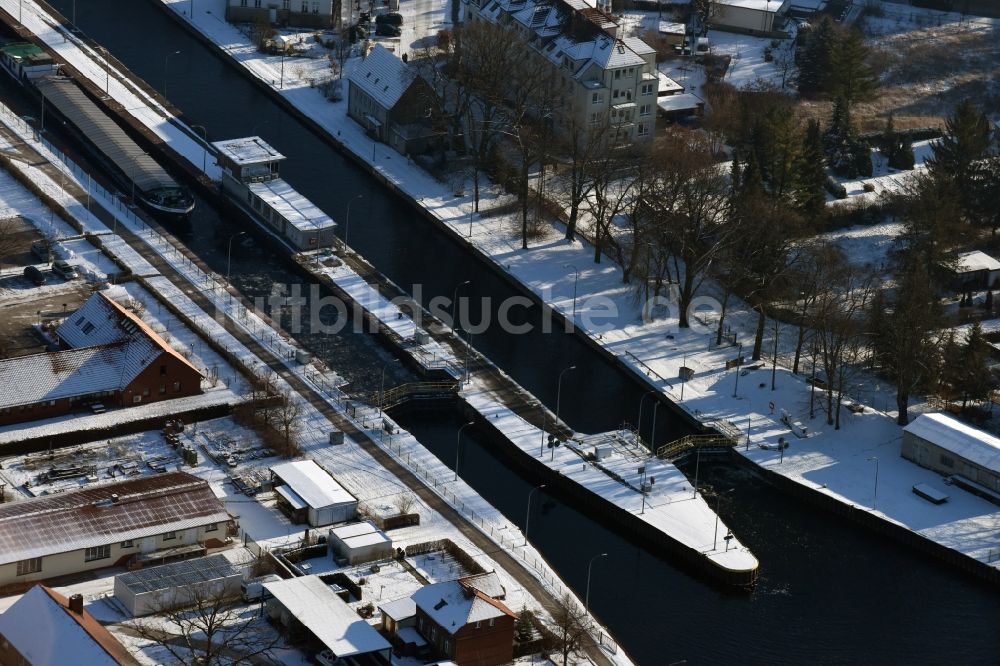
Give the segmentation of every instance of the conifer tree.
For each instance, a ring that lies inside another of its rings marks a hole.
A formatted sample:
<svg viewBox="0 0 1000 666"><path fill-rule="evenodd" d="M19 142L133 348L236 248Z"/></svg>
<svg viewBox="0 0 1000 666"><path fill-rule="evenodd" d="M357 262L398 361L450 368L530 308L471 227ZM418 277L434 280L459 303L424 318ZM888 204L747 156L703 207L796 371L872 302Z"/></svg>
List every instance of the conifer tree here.
<svg viewBox="0 0 1000 666"><path fill-rule="evenodd" d="M797 168L797 179L795 191L795 198L798 207L807 218L814 219L820 216L824 212L826 197L825 193L826 173L826 162L823 150L822 139L819 123L815 120L810 120L807 126L802 149L800 153Z"/></svg>
<svg viewBox="0 0 1000 666"><path fill-rule="evenodd" d="M842 98L850 105L869 99L878 84L878 79L868 62L870 55L870 50L864 42L863 34L855 28L840 34L833 44L830 53L828 82L825 91L834 96Z"/></svg>

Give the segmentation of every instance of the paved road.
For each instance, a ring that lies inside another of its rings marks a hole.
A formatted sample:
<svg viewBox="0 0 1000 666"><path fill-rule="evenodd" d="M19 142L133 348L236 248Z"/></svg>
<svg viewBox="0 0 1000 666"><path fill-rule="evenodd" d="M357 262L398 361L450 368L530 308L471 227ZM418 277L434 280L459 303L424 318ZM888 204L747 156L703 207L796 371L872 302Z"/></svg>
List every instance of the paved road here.
<svg viewBox="0 0 1000 666"><path fill-rule="evenodd" d="M438 512L479 549L488 555L551 613L558 608L559 602L518 559L501 549L466 518L437 495L409 470L388 454L364 432L355 427L353 423L329 404L326 399L287 367L284 362L242 329L227 318L223 323L224 327L266 365L285 380L298 394L340 430L353 439L384 468L393 474L432 509ZM118 231L123 240L204 311L212 315L216 310L214 304L199 290L139 238L122 225L118 225ZM1 125L0 132L9 138L22 152L23 157L52 175L58 174L58 170L51 164L40 164L46 160ZM613 663L598 645L592 642L585 647L587 655L593 663L603 666L613 666ZM112 215L99 206L93 206L93 213L106 224L112 225ZM179 242L171 238L175 247L196 263L198 258ZM84 201L86 194L80 188L71 186L66 189L80 201ZM160 229L161 235L171 237L165 230Z"/></svg>

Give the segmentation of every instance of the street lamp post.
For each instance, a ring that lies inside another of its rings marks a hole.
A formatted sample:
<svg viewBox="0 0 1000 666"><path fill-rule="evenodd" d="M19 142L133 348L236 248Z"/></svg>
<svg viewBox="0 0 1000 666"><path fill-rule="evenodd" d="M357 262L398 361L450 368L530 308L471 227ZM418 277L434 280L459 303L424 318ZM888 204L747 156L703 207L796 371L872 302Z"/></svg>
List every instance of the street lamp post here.
<svg viewBox="0 0 1000 666"><path fill-rule="evenodd" d="M166 100L167 94L168 67L168 62L170 57L182 53L178 50L171 53L166 54L164 61L164 77L163 96Z"/></svg>
<svg viewBox="0 0 1000 666"><path fill-rule="evenodd" d="M348 239L349 228L350 214L352 204L357 200L363 198L364 194L358 194L352 198L348 205L346 214L345 219L345 228L343 240L345 247L346 247Z"/></svg>
<svg viewBox="0 0 1000 666"><path fill-rule="evenodd" d="M716 499L715 524L713 535L713 552L717 547L717 538L718 532L719 514L721 507L721 503L724 492L716 492ZM724 493L728 493L733 491L730 489ZM728 540L727 542L727 548L728 546Z"/></svg>
<svg viewBox="0 0 1000 666"><path fill-rule="evenodd" d="M560 372L557 384L557 401L555 417L555 427L558 428L559 422L559 417L561 405L561 384L565 373L576 369L575 365L566 368ZM550 460L554 460L555 445L551 450L551 455ZM543 437L544 435L544 428L543 430Z"/></svg>
<svg viewBox="0 0 1000 666"><path fill-rule="evenodd" d="M579 275L579 270L572 264L565 264L563 268L571 268L574 272L573 302L572 315L575 323L576 310L577 296L577 287Z"/></svg>
<svg viewBox="0 0 1000 666"><path fill-rule="evenodd" d="M470 421L459 428L457 432L456 441L456 454L454 476L454 480L457 482L461 448L461 434L464 429L475 424L475 422Z"/></svg>
<svg viewBox="0 0 1000 666"><path fill-rule="evenodd" d="M735 367L736 374L733 395L734 399L737 397L738 385L739 378L742 365L742 343L740 343L738 349L738 355L736 360Z"/></svg>
<svg viewBox="0 0 1000 666"><path fill-rule="evenodd" d="M530 523L530 513L532 497L535 491L546 487L546 483L533 488L528 494L526 516L524 532L525 540L525 548L528 543L528 531Z"/></svg>
<svg viewBox="0 0 1000 666"><path fill-rule="evenodd" d="M643 395L640 400L637 429L640 438L641 440L641 428L643 409L643 405L644 401L648 396L656 393L656 391L649 391Z"/></svg>
<svg viewBox="0 0 1000 666"><path fill-rule="evenodd" d="M202 131L204 143L203 148L203 173L207 173L207 130L204 126L200 125L191 125L192 130L196 130L200 129Z"/></svg>
<svg viewBox="0 0 1000 666"><path fill-rule="evenodd" d="M379 418L381 418L383 412L384 392L384 388L385 372L388 365L392 360L383 364L381 375L379 397Z"/></svg>
<svg viewBox="0 0 1000 666"><path fill-rule="evenodd" d="M588 567L587 581L586 585L585 600L585 611L589 616L589 600L592 566L595 560L602 557L606 557L609 553L601 553L591 558Z"/></svg>
<svg viewBox="0 0 1000 666"><path fill-rule="evenodd" d="M869 461L875 461L875 473L874 492L872 510L876 510L877 506L878 476L879 478L879 460L877 456L873 456L866 459Z"/></svg>
<svg viewBox="0 0 1000 666"><path fill-rule="evenodd" d="M460 288L470 284L471 280L466 280L458 285L457 284L453 292L453 298L451 306L451 321L450 325L453 330L456 329L457 320L456 317L456 311L457 295Z"/></svg>
<svg viewBox="0 0 1000 666"><path fill-rule="evenodd" d="M231 257L232 243L235 237L244 235L248 232L242 231L231 235L228 241L227 260L226 283L227 289L230 284L231 262Z"/></svg>
<svg viewBox="0 0 1000 666"><path fill-rule="evenodd" d="M654 407L652 428L650 438L650 444L651 452L654 456L656 453L656 428L658 409L661 403L659 400L656 400Z"/></svg>

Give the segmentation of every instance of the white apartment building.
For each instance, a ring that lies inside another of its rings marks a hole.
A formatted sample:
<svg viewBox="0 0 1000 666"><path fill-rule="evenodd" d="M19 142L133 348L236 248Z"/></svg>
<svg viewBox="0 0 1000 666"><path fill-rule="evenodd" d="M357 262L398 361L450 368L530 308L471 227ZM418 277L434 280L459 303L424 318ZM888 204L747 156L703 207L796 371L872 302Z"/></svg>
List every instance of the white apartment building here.
<svg viewBox="0 0 1000 666"><path fill-rule="evenodd" d="M539 57L553 69L554 79L561 108L571 110L575 127L607 128L612 143L619 145L641 144L652 139L656 118L658 83L654 49L637 37L619 37L620 27L604 6L591 5L592 0L466 0L466 21L486 21L513 29Z"/></svg>

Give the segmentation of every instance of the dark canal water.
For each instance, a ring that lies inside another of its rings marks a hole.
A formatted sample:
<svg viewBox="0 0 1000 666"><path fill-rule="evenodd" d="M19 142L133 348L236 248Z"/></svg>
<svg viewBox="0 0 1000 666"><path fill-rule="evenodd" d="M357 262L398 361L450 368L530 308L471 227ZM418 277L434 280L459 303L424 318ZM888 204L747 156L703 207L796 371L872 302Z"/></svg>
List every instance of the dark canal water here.
<svg viewBox="0 0 1000 666"><path fill-rule="evenodd" d="M684 659L689 663L1000 663L1000 594L939 564L792 500L750 473L724 464L702 465L701 475L710 485L733 492L721 515L762 562L760 585L752 595L729 596L645 552L559 498L536 492L530 537L570 585L583 594L588 558L603 551L610 556L595 563L590 605L639 664L662 666ZM350 243L404 289L421 284L424 301L436 295L451 296L456 285L471 280L463 293L474 298L491 296L494 303L515 293L488 269L465 255L461 248L309 131L153 5L156 0L76 0L78 25L152 85L162 87L165 55L180 50L169 62L169 97L191 123L205 125L212 140L258 133L289 158L282 168L287 181L341 222L350 199L362 194L351 210ZM579 368L564 385L561 416L578 431L613 429L625 419L634 422L642 388L572 336L558 333L511 337L494 327L475 339L476 346L549 405L555 402L557 371L574 364ZM527 494L533 483L508 467L471 428L464 433L462 476L518 525L523 524ZM377 388L381 368L391 357L368 337L347 333L334 337L303 333L299 337L359 387ZM298 281L288 264L254 236L234 240L232 280L249 297L267 295L274 284ZM223 218L203 203L185 240L215 271L226 272L226 241L247 223ZM456 423L451 416L423 414L402 419L415 435L450 465L454 461ZM660 412L660 442L683 434L683 429ZM391 362L389 376L403 382L408 375ZM68 15L72 0L57 0L54 5ZM524 316L536 324L540 316L536 307Z"/></svg>

